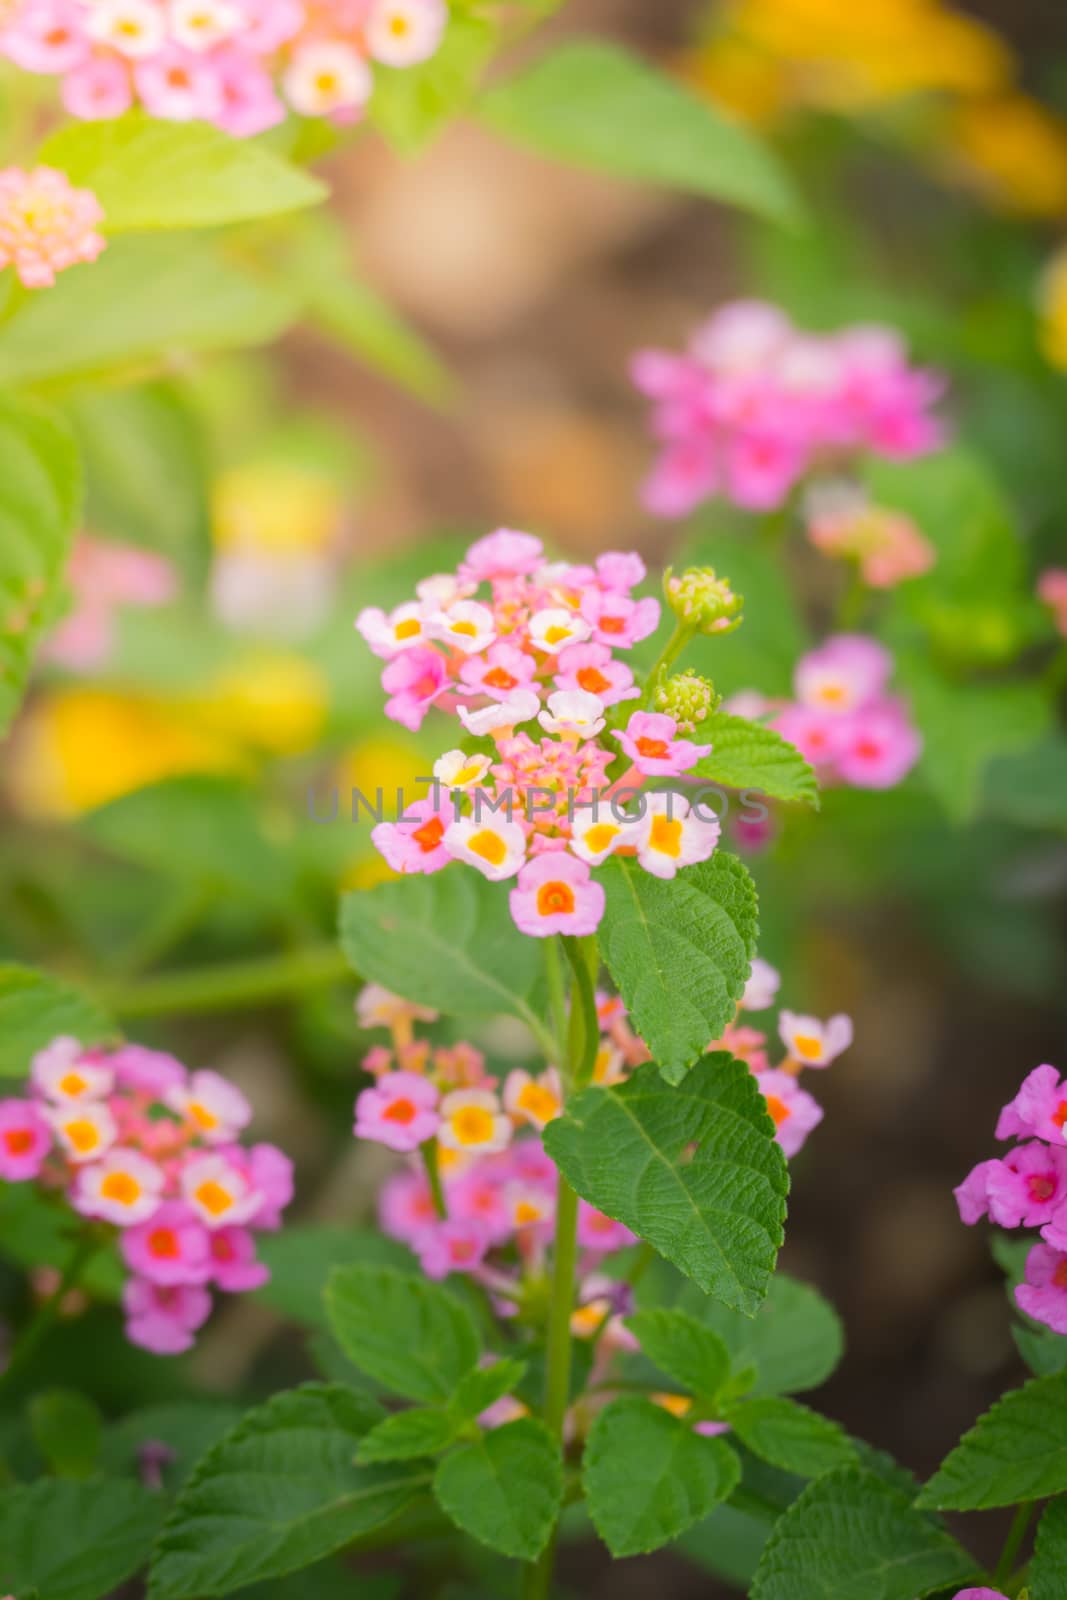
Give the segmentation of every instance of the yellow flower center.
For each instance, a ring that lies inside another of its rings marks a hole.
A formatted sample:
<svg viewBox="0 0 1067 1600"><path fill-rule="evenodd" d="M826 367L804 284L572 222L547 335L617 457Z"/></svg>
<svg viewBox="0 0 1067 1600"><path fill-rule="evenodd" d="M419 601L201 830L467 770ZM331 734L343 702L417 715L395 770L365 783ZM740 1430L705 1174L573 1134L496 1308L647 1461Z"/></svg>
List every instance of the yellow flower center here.
<svg viewBox="0 0 1067 1600"><path fill-rule="evenodd" d="M662 815L658 815L653 818L650 836L650 847L677 860L681 853L682 824L680 819L672 819Z"/></svg>
<svg viewBox="0 0 1067 1600"><path fill-rule="evenodd" d="M472 852L494 866L498 866L505 860L507 852L506 845L499 835L487 828L472 835L467 846Z"/></svg>
<svg viewBox="0 0 1067 1600"><path fill-rule="evenodd" d="M454 1136L461 1145L472 1146L488 1143L492 1138L494 1130L494 1119L491 1112L479 1106L466 1106L454 1113L451 1119L451 1126Z"/></svg>

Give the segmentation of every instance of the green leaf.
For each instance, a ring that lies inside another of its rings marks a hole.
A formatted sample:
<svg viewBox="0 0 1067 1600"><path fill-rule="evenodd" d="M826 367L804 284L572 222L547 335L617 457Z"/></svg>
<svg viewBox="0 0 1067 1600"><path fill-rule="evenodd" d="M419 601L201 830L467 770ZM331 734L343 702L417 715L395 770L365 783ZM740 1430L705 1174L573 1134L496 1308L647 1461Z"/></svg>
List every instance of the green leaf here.
<svg viewBox="0 0 1067 1600"><path fill-rule="evenodd" d="M0 965L0 1078L24 1077L29 1073L32 1056L60 1035L72 1036L88 1047L116 1039L117 1027L94 1002L66 983L29 968L11 964Z"/></svg>
<svg viewBox="0 0 1067 1600"><path fill-rule="evenodd" d="M468 1311L447 1288L416 1275L392 1269L358 1265L335 1269L326 1289L326 1307L330 1325L344 1353L360 1369L392 1394L424 1402L447 1401L457 1383L477 1364L480 1348L479 1334Z"/></svg>
<svg viewBox="0 0 1067 1600"><path fill-rule="evenodd" d="M1061 1600L1067 1592L1067 1500L1059 1499L1048 1505L1043 1513L1037 1532L1034 1553L1028 1572L1030 1600Z"/></svg>
<svg viewBox="0 0 1067 1600"><path fill-rule="evenodd" d="M434 1478L433 1490L439 1505L458 1527L482 1543L510 1557L526 1561L536 1560L547 1544L563 1498L563 1471L559 1447L542 1423L532 1418L523 1418L482 1434L479 1440L462 1446L442 1459Z"/></svg>
<svg viewBox="0 0 1067 1600"><path fill-rule="evenodd" d="M0 739L7 730L20 703L36 649L61 610L63 572L71 548L81 500L80 466L75 445L68 431L44 411L0 396Z"/></svg>
<svg viewBox="0 0 1067 1600"><path fill-rule="evenodd" d="M258 817L255 790L234 780L202 774L167 779L127 794L82 817L78 827L94 842L118 857L220 896L237 896L262 904L287 905L294 881L285 853L267 840Z"/></svg>
<svg viewBox="0 0 1067 1600"><path fill-rule="evenodd" d="M296 1225L275 1234L262 1235L258 1242L258 1255L271 1272L271 1280L257 1295L287 1320L321 1331L329 1327L323 1296L332 1271L338 1267L362 1263L411 1269L411 1254L405 1247L375 1231L338 1224Z"/></svg>
<svg viewBox="0 0 1067 1600"><path fill-rule="evenodd" d="M715 1508L710 1516L682 1535L677 1549L691 1561L740 1590L747 1591L769 1535L770 1523L754 1515L740 1511L730 1503Z"/></svg>
<svg viewBox="0 0 1067 1600"><path fill-rule="evenodd" d="M608 860L598 872L606 892L606 908L600 931L603 958L626 1004L635 1029L646 1042L664 1077L671 1083L681 1083L685 1073L734 1018L756 950L758 928L756 891L746 868L735 857L718 852L708 861L687 868L673 880L664 881L623 859Z"/></svg>
<svg viewBox="0 0 1067 1600"><path fill-rule="evenodd" d="M294 211L323 201L328 193L326 186L252 139L236 139L205 122L185 123L162 121L135 109L116 119L70 123L51 136L39 152L38 160L63 170L74 184L92 189L104 210L103 232L112 234L134 230L187 229L224 225Z"/></svg>
<svg viewBox="0 0 1067 1600"><path fill-rule="evenodd" d="M451 867L433 875L402 878L344 896L341 908L341 944L350 963L364 979L377 982L410 1000L454 1015L511 1013L537 1025L527 997L539 973L542 955L536 941L519 934L509 913L507 889L463 868Z"/></svg>
<svg viewBox="0 0 1067 1600"><path fill-rule="evenodd" d="M833 1470L856 1463L855 1449L842 1428L835 1422L789 1399L768 1396L743 1400L725 1408L723 1414L743 1443L758 1457L776 1467L804 1478L815 1478Z"/></svg>
<svg viewBox="0 0 1067 1600"><path fill-rule="evenodd" d="M52 1472L58 1476L70 1478L87 1478L93 1475L100 1452L102 1440L102 1418L95 1404L76 1390L53 1389L36 1394L27 1406L30 1429L35 1445Z"/></svg>
<svg viewBox="0 0 1067 1600"><path fill-rule="evenodd" d="M133 1412L106 1430L101 1453L101 1465L108 1474L140 1477L142 1469L142 1451L146 1445L164 1445L171 1456L160 1468L164 1486L172 1491L185 1481L200 1458L241 1420L240 1408L221 1402L184 1400L180 1403L155 1405Z"/></svg>
<svg viewBox="0 0 1067 1600"><path fill-rule="evenodd" d="M665 1086L653 1066L644 1067L619 1086L587 1088L569 1101L564 1115L547 1125L544 1146L576 1191L605 1214L624 1222L709 1294L752 1316L765 1295L783 1233L788 1174L758 1087L747 1067L718 1052L702 1060L678 1089Z"/></svg>
<svg viewBox="0 0 1067 1600"><path fill-rule="evenodd" d="M638 1312L626 1319L626 1325L638 1340L645 1355L687 1393L705 1400L714 1400L730 1376L730 1355L725 1343L712 1331L684 1312L661 1309L652 1309Z"/></svg>
<svg viewBox="0 0 1067 1600"><path fill-rule="evenodd" d="M420 1407L400 1411L388 1416L365 1435L360 1444L356 1460L362 1463L417 1459L435 1456L454 1442L462 1426L462 1422L446 1411L431 1407Z"/></svg>
<svg viewBox="0 0 1067 1600"><path fill-rule="evenodd" d="M736 1453L721 1439L698 1435L690 1424L642 1397L626 1396L611 1402L593 1421L583 1456L583 1480L590 1517L615 1558L650 1552L669 1542L729 1497L741 1477Z"/></svg>
<svg viewBox="0 0 1067 1600"><path fill-rule="evenodd" d="M178 251L168 238L146 236L115 241L95 263L70 268L46 295L30 296L5 324L0 345L0 382L64 387L93 378L143 376L145 371L182 368L190 354L270 343L298 316L299 304L289 288L267 282L232 261L221 244L201 236L189 236Z"/></svg>
<svg viewBox="0 0 1067 1600"><path fill-rule="evenodd" d="M175 563L194 584L206 575L211 553L207 447L197 418L176 383L159 382L130 389L100 389L77 394L65 408L82 450L88 491L86 515L88 524L126 542L151 548Z"/></svg>
<svg viewBox="0 0 1067 1600"><path fill-rule="evenodd" d="M465 1375L458 1384L450 1405L451 1412L465 1420L475 1418L505 1396L512 1393L522 1381L527 1370L527 1362L508 1358L499 1360L488 1366L477 1368Z"/></svg>
<svg viewBox="0 0 1067 1600"><path fill-rule="evenodd" d="M374 90L368 108L368 118L403 154L415 155L440 129L445 122L466 109L491 58L498 32L496 24L486 17L457 15L453 10L441 45L432 57L418 66L393 69L377 63L374 75Z"/></svg>
<svg viewBox="0 0 1067 1600"><path fill-rule="evenodd" d="M718 113L710 103L617 45L591 39L578 39L553 50L491 90L479 105L479 115L496 131L551 158L732 203L776 221L796 222L799 207L792 187L780 163L753 136Z"/></svg>
<svg viewBox="0 0 1067 1600"><path fill-rule="evenodd" d="M994 759L986 769L981 805L983 815L1024 827L1067 833L1067 736L1054 735L1030 750Z"/></svg>
<svg viewBox="0 0 1067 1600"><path fill-rule="evenodd" d="M907 1497L868 1472L847 1468L828 1474L809 1486L778 1521L761 1558L751 1593L751 1600L918 1600L936 1590L962 1584L976 1576L976 1564L946 1532L911 1506Z"/></svg>
<svg viewBox="0 0 1067 1600"><path fill-rule="evenodd" d="M712 743L712 753L698 762L692 775L736 790L753 791L777 800L818 806L818 786L814 770L796 748L775 731L745 718L719 711L699 725L695 737L700 743Z"/></svg>
<svg viewBox="0 0 1067 1600"><path fill-rule="evenodd" d="M42 1600L102 1600L139 1571L148 1558L161 1515L161 1501L138 1485L126 1482L43 1480L0 1493L0 1586L17 1597L35 1589Z"/></svg>
<svg viewBox="0 0 1067 1600"><path fill-rule="evenodd" d="M354 1458L363 1435L382 1417L378 1406L342 1386L309 1385L277 1396L251 1412L203 1458L180 1493L156 1545L149 1583L150 1600L191 1600L228 1594L258 1581L303 1569L391 1520L429 1483L425 1469L416 1465L357 1465Z"/></svg>
<svg viewBox="0 0 1067 1600"><path fill-rule="evenodd" d="M917 1504L939 1510L976 1510L1018 1504L1067 1491L1067 1371L1030 1381L1022 1388L1008 1393L984 1414L954 1449L922 1491Z"/></svg>
<svg viewBox="0 0 1067 1600"><path fill-rule="evenodd" d="M818 1387L833 1373L843 1354L843 1328L834 1308L813 1288L781 1272L774 1275L765 1300L753 1319L709 1299L692 1284L675 1278L668 1267L654 1268L641 1281L637 1293L639 1306L668 1300L715 1331L728 1346L735 1374L750 1366L756 1367L756 1394L778 1394L800 1392ZM661 1292L658 1281L669 1274L678 1288L672 1299Z"/></svg>

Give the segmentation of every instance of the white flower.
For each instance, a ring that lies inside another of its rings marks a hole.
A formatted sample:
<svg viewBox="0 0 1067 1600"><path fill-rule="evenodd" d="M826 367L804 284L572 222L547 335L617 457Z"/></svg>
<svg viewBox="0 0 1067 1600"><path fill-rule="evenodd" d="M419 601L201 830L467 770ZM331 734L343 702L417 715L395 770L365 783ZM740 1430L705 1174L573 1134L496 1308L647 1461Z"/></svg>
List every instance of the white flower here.
<svg viewBox="0 0 1067 1600"><path fill-rule="evenodd" d="M244 19L241 11L227 0L170 0L169 13L171 34L177 43L192 51L208 51L236 33L242 27Z"/></svg>
<svg viewBox="0 0 1067 1600"><path fill-rule="evenodd" d="M433 764L433 774L440 784L449 790L469 788L480 781L485 775L491 765L491 757L483 754L469 754L458 748L444 753Z"/></svg>
<svg viewBox="0 0 1067 1600"><path fill-rule="evenodd" d="M707 859L713 853L719 837L719 821L714 816L704 821L691 813L688 801L673 793L648 795L644 816L635 822L629 842L635 844L640 864L652 874L665 879L673 878L679 868Z"/></svg>
<svg viewBox="0 0 1067 1600"><path fill-rule="evenodd" d="M558 1072L553 1068L548 1068L536 1078L523 1069L516 1069L509 1073L504 1086L504 1107L514 1120L540 1129L560 1115L562 1110L562 1097Z"/></svg>
<svg viewBox="0 0 1067 1600"><path fill-rule="evenodd" d="M441 1123L438 1133L439 1143L446 1148L465 1152L486 1154L504 1150L510 1141L512 1128L509 1118L502 1113L496 1095L489 1090L456 1090L444 1098L439 1107Z"/></svg>
<svg viewBox="0 0 1067 1600"><path fill-rule="evenodd" d="M167 32L165 16L161 8L150 0L94 0L85 23L86 31L91 38L114 49L123 55L135 59L145 58L158 52L166 42Z"/></svg>
<svg viewBox="0 0 1067 1600"><path fill-rule="evenodd" d="M124 1149L110 1152L101 1161L81 1169L74 1195L75 1206L82 1214L101 1218L119 1226L131 1226L146 1220L158 1209L165 1181L163 1170L140 1152Z"/></svg>
<svg viewBox="0 0 1067 1600"><path fill-rule="evenodd" d="M72 1163L80 1164L96 1160L108 1150L117 1137L117 1126L110 1110L105 1104L91 1103L46 1111L45 1115L51 1124L68 1158Z"/></svg>
<svg viewBox="0 0 1067 1600"><path fill-rule="evenodd" d="M853 1040L853 1025L847 1014L836 1014L824 1023L815 1017L782 1010L779 1022L779 1032L792 1060L805 1067L823 1068L829 1066L835 1058L850 1046Z"/></svg>
<svg viewBox="0 0 1067 1600"><path fill-rule="evenodd" d="M203 1155L189 1162L181 1172L182 1197L209 1229L246 1223L251 1220L263 1203L263 1196L254 1189L248 1179L222 1155Z"/></svg>
<svg viewBox="0 0 1067 1600"><path fill-rule="evenodd" d="M780 986L781 980L780 975L770 964L758 957L752 959L750 974L740 1004L742 1009L755 1012L764 1010L772 1006Z"/></svg>
<svg viewBox="0 0 1067 1600"><path fill-rule="evenodd" d="M226 1079L211 1071L200 1071L193 1074L188 1084L175 1087L166 1096L166 1104L193 1123L204 1140L209 1143L231 1143L252 1119L252 1109L244 1095Z"/></svg>
<svg viewBox="0 0 1067 1600"><path fill-rule="evenodd" d="M522 865L526 854L526 836L520 824L494 815L480 817L476 815L455 821L444 832L443 843L452 856L473 866L491 881L499 881L514 876Z"/></svg>
<svg viewBox="0 0 1067 1600"><path fill-rule="evenodd" d="M367 63L352 47L339 41L331 42L321 41L300 46L284 74L283 84L286 95L294 109L307 116L319 116L360 107L369 100L373 87L373 76Z"/></svg>
<svg viewBox="0 0 1067 1600"><path fill-rule="evenodd" d="M111 1069L88 1058L79 1040L64 1036L55 1039L33 1058L31 1076L33 1084L50 1101L58 1106L70 1106L101 1100L111 1092L115 1076Z"/></svg>
<svg viewBox="0 0 1067 1600"><path fill-rule="evenodd" d="M376 0L364 27L367 46L372 57L383 64L393 67L409 67L424 61L436 53L449 17L443 0Z"/></svg>
<svg viewBox="0 0 1067 1600"><path fill-rule="evenodd" d="M366 983L361 991L355 1003L358 1025L363 1029L379 1027L391 1028L399 1022L421 1021L435 1022L440 1013L427 1007L414 1004L394 994L376 983Z"/></svg>
<svg viewBox="0 0 1067 1600"><path fill-rule="evenodd" d="M530 618L528 629L531 642L542 651L555 655L568 645L586 640L592 632L590 625L581 616L562 608L549 608L538 612Z"/></svg>
<svg viewBox="0 0 1067 1600"><path fill-rule="evenodd" d="M480 602L472 600L459 600L448 609L435 611L428 620L427 630L431 636L468 655L479 653L487 648L497 637L493 612Z"/></svg>
<svg viewBox="0 0 1067 1600"><path fill-rule="evenodd" d="M573 733L585 738L595 738L605 727L604 702L597 695L579 689L557 691L549 696L547 704L548 709L540 712L538 720L547 732L564 734Z"/></svg>
<svg viewBox="0 0 1067 1600"><path fill-rule="evenodd" d="M593 866L599 865L620 846L632 842L636 824L631 821L618 821L609 807L592 806L576 809L572 823L570 849L579 857Z"/></svg>
<svg viewBox="0 0 1067 1600"><path fill-rule="evenodd" d="M418 602L409 602L399 606L388 614L376 607L364 608L356 618L354 625L374 653L387 660L403 651L425 643L426 635L423 608Z"/></svg>
<svg viewBox="0 0 1067 1600"><path fill-rule="evenodd" d="M508 731L535 716L540 706L540 698L531 690L517 690L504 701L493 703L480 710L472 711L462 705L457 706L457 716L468 732L474 736L494 735Z"/></svg>

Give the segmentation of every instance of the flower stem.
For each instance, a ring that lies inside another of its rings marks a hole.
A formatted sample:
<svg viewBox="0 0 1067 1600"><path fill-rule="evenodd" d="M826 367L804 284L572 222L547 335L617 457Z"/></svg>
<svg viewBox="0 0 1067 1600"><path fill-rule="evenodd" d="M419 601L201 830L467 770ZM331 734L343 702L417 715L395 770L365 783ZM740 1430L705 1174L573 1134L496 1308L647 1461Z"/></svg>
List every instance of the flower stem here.
<svg viewBox="0 0 1067 1600"><path fill-rule="evenodd" d="M448 1214L439 1168L436 1140L431 1139L423 1143L420 1147L436 1215L441 1220L447 1220Z"/></svg>
<svg viewBox="0 0 1067 1600"><path fill-rule="evenodd" d="M658 683L692 638L695 631L694 626L679 619L676 623L674 630L648 673L641 705L646 707L652 703L652 698Z"/></svg>
<svg viewBox="0 0 1067 1600"><path fill-rule="evenodd" d="M78 1242L54 1292L38 1306L32 1318L17 1340L7 1365L0 1374L0 1388L4 1387L28 1364L61 1313L63 1300L78 1284L89 1263L99 1247L99 1239L87 1233Z"/></svg>
<svg viewBox="0 0 1067 1600"><path fill-rule="evenodd" d="M1004 1588L1015 1567L1018 1556L1036 1508L1032 1502L1018 1506L995 1570L994 1583L998 1588Z"/></svg>
<svg viewBox="0 0 1067 1600"><path fill-rule="evenodd" d="M176 972L103 991L100 997L108 1012L119 1018L140 1018L187 1013L209 1013L244 1006L254 1006L309 992L344 980L355 981L355 976L339 947L324 944L250 960Z"/></svg>

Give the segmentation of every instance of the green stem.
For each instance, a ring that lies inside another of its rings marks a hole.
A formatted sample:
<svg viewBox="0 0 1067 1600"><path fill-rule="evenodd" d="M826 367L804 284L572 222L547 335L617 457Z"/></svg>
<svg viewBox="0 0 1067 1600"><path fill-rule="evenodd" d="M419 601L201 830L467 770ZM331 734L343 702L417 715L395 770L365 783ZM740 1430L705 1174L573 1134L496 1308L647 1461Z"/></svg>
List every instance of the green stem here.
<svg viewBox="0 0 1067 1600"><path fill-rule="evenodd" d="M426 1173L436 1214L439 1219L447 1220L448 1212L440 1176L436 1141L432 1138L420 1146Z"/></svg>
<svg viewBox="0 0 1067 1600"><path fill-rule="evenodd" d="M575 978L569 1034L569 1050L573 1087L580 1088L587 1086L592 1080L599 1044L599 1030L595 994L596 938L584 940L564 935L561 942Z"/></svg>
<svg viewBox="0 0 1067 1600"><path fill-rule="evenodd" d="M673 632L667 641L658 657L649 671L641 704L645 706L651 705L654 692L660 680L684 649L694 635L695 629L693 625L678 619Z"/></svg>
<svg viewBox="0 0 1067 1600"><path fill-rule="evenodd" d="M1014 1570L1019 1553L1037 1506L1032 1503L1021 1504L1017 1509L995 1570L994 1583L997 1587L1003 1589Z"/></svg>
<svg viewBox="0 0 1067 1600"><path fill-rule="evenodd" d="M564 1073L567 1045L566 986L560 953L561 941L553 938L545 942L545 955L549 1010L554 1036L555 1045L552 1058L560 1073Z"/></svg>
<svg viewBox="0 0 1067 1600"><path fill-rule="evenodd" d="M100 997L107 1011L120 1018L141 1018L174 1014L215 1012L243 1006L255 1006L298 995L348 979L354 982L354 974L339 947L323 945L244 961L172 973L103 991Z"/></svg>
<svg viewBox="0 0 1067 1600"><path fill-rule="evenodd" d="M63 1301L70 1291L77 1286L87 1266L99 1247L98 1239L87 1233L77 1244L53 1294L38 1307L33 1317L16 1342L6 1368L0 1374L0 1388L5 1387L29 1362L60 1315Z"/></svg>

